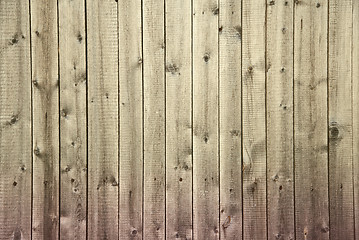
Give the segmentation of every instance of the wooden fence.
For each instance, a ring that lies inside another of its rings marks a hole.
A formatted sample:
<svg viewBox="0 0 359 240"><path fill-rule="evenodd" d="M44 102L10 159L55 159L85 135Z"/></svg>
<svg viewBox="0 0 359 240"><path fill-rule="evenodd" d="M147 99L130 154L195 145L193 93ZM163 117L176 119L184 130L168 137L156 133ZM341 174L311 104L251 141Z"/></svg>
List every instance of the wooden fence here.
<svg viewBox="0 0 359 240"><path fill-rule="evenodd" d="M0 240L41 239L47 240L96 239L160 239L317 240L359 240L359 0L0 0Z"/></svg>

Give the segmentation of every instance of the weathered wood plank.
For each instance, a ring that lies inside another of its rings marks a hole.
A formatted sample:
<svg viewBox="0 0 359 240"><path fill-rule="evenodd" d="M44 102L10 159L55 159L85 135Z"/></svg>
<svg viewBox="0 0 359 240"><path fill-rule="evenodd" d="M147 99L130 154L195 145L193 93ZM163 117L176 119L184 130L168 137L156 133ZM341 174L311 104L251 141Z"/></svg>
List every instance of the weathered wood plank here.
<svg viewBox="0 0 359 240"><path fill-rule="evenodd" d="M296 238L301 239L315 240L322 239L329 239L328 185L328 158L327 89L327 48L328 0L321 0L316 2L312 1L298 1L295 6L294 69L294 106L295 160L295 204Z"/></svg>
<svg viewBox="0 0 359 240"><path fill-rule="evenodd" d="M267 32L267 45L266 49L267 63L267 112L267 178L267 195L268 239L294 239L295 234L294 219L294 206L293 155L293 17L294 1L278 0L277 1L267 0L267 16L266 20Z"/></svg>
<svg viewBox="0 0 359 240"><path fill-rule="evenodd" d="M191 22L192 17L191 10L191 1L165 0L166 23L166 160L167 164L166 171L166 221L167 239L192 239L192 133L192 81Z"/></svg>
<svg viewBox="0 0 359 240"><path fill-rule="evenodd" d="M351 67L352 61L352 0L330 0L329 3L329 71L329 94L328 99L329 123L329 192L330 214L330 239L354 239L353 182L353 167L352 142L353 138L352 133L352 76Z"/></svg>
<svg viewBox="0 0 359 240"><path fill-rule="evenodd" d="M220 109L220 174L220 239L242 239L242 152L241 141L242 137L241 108L241 55L242 51L241 47L242 35L241 8L241 1L231 0L220 0L219 25L219 77L220 95L219 95Z"/></svg>
<svg viewBox="0 0 359 240"><path fill-rule="evenodd" d="M118 239L118 141L118 115L118 14L118 7L116 2L112 0L97 0L93 1L87 1L87 27L88 59L88 239Z"/></svg>
<svg viewBox="0 0 359 240"><path fill-rule="evenodd" d="M60 203L60 239L68 240L73 239L86 239L87 177L87 151L86 88L86 49L85 8L85 4L84 0L64 0L58 2L59 20L59 46L60 80L60 164L61 171L60 180L60 190L61 194Z"/></svg>
<svg viewBox="0 0 359 240"><path fill-rule="evenodd" d="M142 103L143 99L142 84L142 41L141 0L134 1L119 1L119 38L120 54L119 58L120 92L120 189L119 217L120 219L119 232L119 236L123 239L142 239L142 208L143 204L142 200L143 186L143 108Z"/></svg>
<svg viewBox="0 0 359 240"><path fill-rule="evenodd" d="M58 239L59 235L59 95L58 62L57 1L53 0L31 0L32 60L32 66L33 98L32 102L33 106L33 208L32 235L33 239Z"/></svg>
<svg viewBox="0 0 359 240"><path fill-rule="evenodd" d="M218 41L218 24L219 6L217 0L194 0L193 3L193 177L193 221L194 239L219 239L219 170L218 147L219 128L218 117Z"/></svg>
<svg viewBox="0 0 359 240"><path fill-rule="evenodd" d="M359 54L359 1L353 0L240 0L132 0L63 0L15 1L1 0L0 8L0 239L214 239L354 239L359 237Z"/></svg>
<svg viewBox="0 0 359 240"><path fill-rule="evenodd" d="M31 72L30 43L29 2L6 0L0 2L0 168L1 172L0 177L0 239L31 239L31 158L32 154L31 149Z"/></svg>
<svg viewBox="0 0 359 240"><path fill-rule="evenodd" d="M143 234L144 239L165 239L165 217L166 213L165 206L165 190L166 178L165 174L166 160L165 144L166 140L165 125L165 49L165 31L164 0L145 0L143 3L143 53L144 61L143 65L144 77L143 81L144 97L144 195L144 227Z"/></svg>
<svg viewBox="0 0 359 240"><path fill-rule="evenodd" d="M353 150L354 172L354 194L355 226L355 239L359 239L359 106L359 45L359 1L352 1L353 5L353 22L352 51L353 55L352 64L352 74L353 88L352 86L353 94L353 103L352 101L353 109Z"/></svg>
<svg viewBox="0 0 359 240"><path fill-rule="evenodd" d="M265 79L265 26L266 4L265 0L254 1L250 0L243 0L242 14L243 28L243 57L242 61L243 115L243 208L244 214L243 218L244 230L243 235L244 239L267 239L266 218L266 123L265 94L266 96Z"/></svg>

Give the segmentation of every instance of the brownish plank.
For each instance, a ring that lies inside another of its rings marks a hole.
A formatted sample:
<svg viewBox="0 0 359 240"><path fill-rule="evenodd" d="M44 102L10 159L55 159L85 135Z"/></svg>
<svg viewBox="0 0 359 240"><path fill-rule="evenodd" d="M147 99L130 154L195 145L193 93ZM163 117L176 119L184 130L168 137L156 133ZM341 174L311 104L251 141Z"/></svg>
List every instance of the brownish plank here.
<svg viewBox="0 0 359 240"><path fill-rule="evenodd" d="M87 16L88 70L88 239L119 239L118 224L118 159L119 155L118 146L119 141L118 120L118 50L118 7L116 2L112 0L95 0L91 1L86 1L87 5Z"/></svg>
<svg viewBox="0 0 359 240"><path fill-rule="evenodd" d="M329 0L329 62L328 66L329 90L328 102L329 114L329 185L330 219L330 239L354 239L353 182L353 156L352 113L352 74L351 70L352 58L352 26L353 22L352 9L352 0Z"/></svg>
<svg viewBox="0 0 359 240"><path fill-rule="evenodd" d="M218 24L219 6L217 0L194 0L193 3L193 223L194 239L219 239L219 173L218 144L219 133L218 112L218 37Z"/></svg>
<svg viewBox="0 0 359 240"><path fill-rule="evenodd" d="M328 177L328 136L327 132L328 128L327 119L327 50L328 0L321 0L316 2L312 1L297 1L295 6L294 41L294 102L295 162L295 212L296 234L296 239L306 239L310 240L329 239Z"/></svg>
<svg viewBox="0 0 359 240"><path fill-rule="evenodd" d="M192 239L192 134L192 114L191 109L192 101L191 97L192 89L192 79L191 32L191 1L165 0L166 24L166 160L167 164L166 171L166 232L167 239Z"/></svg>
<svg viewBox="0 0 359 240"><path fill-rule="evenodd" d="M143 107L142 102L143 98L142 85L142 51L141 0L133 1L119 1L119 38L120 54L119 58L120 94L120 174L119 233L120 239L142 239L143 234L142 229L142 209L143 204L142 199L143 185Z"/></svg>
<svg viewBox="0 0 359 240"><path fill-rule="evenodd" d="M294 219L294 213L293 148L293 17L294 1L278 0L277 1L267 0L267 46L266 50L267 62L267 108L266 112L267 116L267 191L268 239L294 239L295 234Z"/></svg>
<svg viewBox="0 0 359 240"><path fill-rule="evenodd" d="M241 10L241 1L231 0L220 0L219 23L219 85L220 89L219 98L220 107L219 111L220 115L220 208L220 239L242 239L242 157L242 152L241 105L241 65L242 61L241 57L242 33Z"/></svg>
<svg viewBox="0 0 359 240"><path fill-rule="evenodd" d="M60 190L61 194L60 203L60 239L68 240L73 239L86 239L87 177L87 162L86 109L86 53L85 4L84 0L66 0L64 1L59 1L58 9L59 13L59 52L60 74L60 141L60 166L61 170L60 181Z"/></svg>
<svg viewBox="0 0 359 240"><path fill-rule="evenodd" d="M31 133L31 74L30 43L29 2L16 1L10 0L0 1L0 172L0 239L31 239L31 233Z"/></svg>
<svg viewBox="0 0 359 240"><path fill-rule="evenodd" d="M166 157L165 146L166 141L165 124L165 34L164 0L145 0L143 3L143 41L144 75L143 83L144 97L144 212L143 239L165 239L165 220L166 210L165 195L166 197L165 188L166 181L165 170L166 165L165 158Z"/></svg>
<svg viewBox="0 0 359 240"><path fill-rule="evenodd" d="M244 226L243 239L267 239L266 218L266 118L266 109L265 98L266 92L265 83L265 26L266 4L265 0L254 1L250 0L243 0L242 12L243 30L242 79L243 97L242 95L243 107L243 194L243 224Z"/></svg>
<svg viewBox="0 0 359 240"><path fill-rule="evenodd" d="M33 109L33 206L32 235L33 239L58 239L59 235L59 92L58 59L58 40L57 1L53 0L39 0L41 1L30 0L31 6L32 64L33 100L32 98Z"/></svg>

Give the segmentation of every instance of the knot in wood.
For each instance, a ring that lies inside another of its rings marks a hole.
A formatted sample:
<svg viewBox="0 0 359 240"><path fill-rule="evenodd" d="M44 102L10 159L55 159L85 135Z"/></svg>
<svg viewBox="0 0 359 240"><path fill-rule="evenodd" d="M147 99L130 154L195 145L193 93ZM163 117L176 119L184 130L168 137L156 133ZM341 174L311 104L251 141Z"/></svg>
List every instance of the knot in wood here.
<svg viewBox="0 0 359 240"><path fill-rule="evenodd" d="M333 123L329 128L329 135L331 139L338 139L339 137L339 129L336 123Z"/></svg>
<svg viewBox="0 0 359 240"><path fill-rule="evenodd" d="M39 156L40 155L40 151L39 147L35 147L34 151L33 151L36 156Z"/></svg>
<svg viewBox="0 0 359 240"><path fill-rule="evenodd" d="M208 62L210 58L210 57L209 53L206 53L203 58L205 62Z"/></svg>

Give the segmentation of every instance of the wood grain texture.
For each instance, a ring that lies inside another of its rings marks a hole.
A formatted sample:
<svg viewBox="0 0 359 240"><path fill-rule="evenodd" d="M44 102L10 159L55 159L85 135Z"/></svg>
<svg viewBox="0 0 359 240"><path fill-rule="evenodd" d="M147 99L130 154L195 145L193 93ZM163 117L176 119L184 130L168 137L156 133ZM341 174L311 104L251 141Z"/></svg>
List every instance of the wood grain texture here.
<svg viewBox="0 0 359 240"><path fill-rule="evenodd" d="M6 0L0 2L0 112L0 217L0 239L30 239L31 233L31 163L31 90L30 30L29 3L20 1Z"/></svg>
<svg viewBox="0 0 359 240"><path fill-rule="evenodd" d="M144 74L143 84L144 94L144 217L144 231L143 235L144 239L165 239L166 230L165 229L166 204L165 199L166 194L165 191L166 178L165 174L166 168L166 143L165 120L166 115L165 106L165 87L165 31L164 0L145 0L143 3L143 39L147 40L143 42Z"/></svg>
<svg viewBox="0 0 359 240"><path fill-rule="evenodd" d="M88 239L119 239L118 224L118 158L119 154L118 147L119 140L118 121L118 31L118 15L117 2L110 0L98 0L94 1L87 1L87 34L88 52Z"/></svg>
<svg viewBox="0 0 359 240"><path fill-rule="evenodd" d="M242 152L241 141L242 137L241 92L241 69L242 39L241 2L233 0L220 0L219 23L219 86L220 88L219 95L220 133L220 228L220 239L242 239Z"/></svg>
<svg viewBox="0 0 359 240"><path fill-rule="evenodd" d="M330 230L330 239L354 239L353 182L353 161L352 142L353 138L352 131L352 75L352 29L353 18L352 13L352 0L329 0L329 60L328 64L329 76L329 94L328 98L329 124L329 176Z"/></svg>
<svg viewBox="0 0 359 240"><path fill-rule="evenodd" d="M219 6L217 0L205 1L207 0L194 0L193 3L193 178L193 219L194 239L219 239L219 178L218 139L219 135L218 110L218 31L218 22Z"/></svg>
<svg viewBox="0 0 359 240"><path fill-rule="evenodd" d="M0 240L17 239L159 239L320 240L353 240L359 238L359 29L359 0L98 0L0 0Z"/></svg>
<svg viewBox="0 0 359 240"><path fill-rule="evenodd" d="M87 125L86 113L87 109L86 94L87 86L86 63L86 44L85 13L85 4L84 0L65 0L59 2L58 8L59 14L59 55L60 77L60 164L61 171L60 174L60 239L68 240L73 239L86 239L87 193Z"/></svg>
<svg viewBox="0 0 359 240"><path fill-rule="evenodd" d="M294 218L294 206L293 155L293 15L294 3L291 1L282 0L274 2L267 0L267 16L266 20L267 32L267 43L266 47L267 69L266 89L267 98L266 109L267 119L267 188L268 239L294 239L295 235Z"/></svg>
<svg viewBox="0 0 359 240"><path fill-rule="evenodd" d="M242 144L243 150L243 218L244 224L243 239L267 239L266 218L266 108L266 102L265 98L266 94L265 53L265 29L266 1L262 0L258 1L244 0L242 8L243 30L242 75L242 83L243 93L242 97L243 105L243 140Z"/></svg>
<svg viewBox="0 0 359 240"><path fill-rule="evenodd" d="M327 96L327 50L328 0L321 0L316 3L313 1L298 1L295 6L294 69L294 105L295 159L295 200L296 234L296 239L306 239L310 240L329 239L328 184L328 151Z"/></svg>
<svg viewBox="0 0 359 240"><path fill-rule="evenodd" d="M352 102L353 108L353 157L354 169L353 173L354 179L354 209L355 213L354 217L355 239L359 239L359 106L359 44L359 1L352 1L353 13L353 29L352 42L353 46L352 57L352 94L353 98Z"/></svg>
<svg viewBox="0 0 359 240"><path fill-rule="evenodd" d="M142 209L143 203L142 199L143 185L143 107L142 103L143 99L142 84L142 41L141 0L131 1L121 0L119 3L119 44L120 48L119 61L120 95L120 176L119 222L119 235L121 239L142 239L143 234L142 229Z"/></svg>
<svg viewBox="0 0 359 240"><path fill-rule="evenodd" d="M166 163L166 235L167 239L192 239L192 137L192 100L191 96L192 92L192 68L191 27L191 7L191 1L165 0L166 26Z"/></svg>
<svg viewBox="0 0 359 240"><path fill-rule="evenodd" d="M33 85L32 89L33 121L33 176L32 239L58 239L59 235L59 86L58 63L58 33L57 10L57 1L53 0L48 1L44 0L37 1L31 0L31 20L32 68L32 81Z"/></svg>

